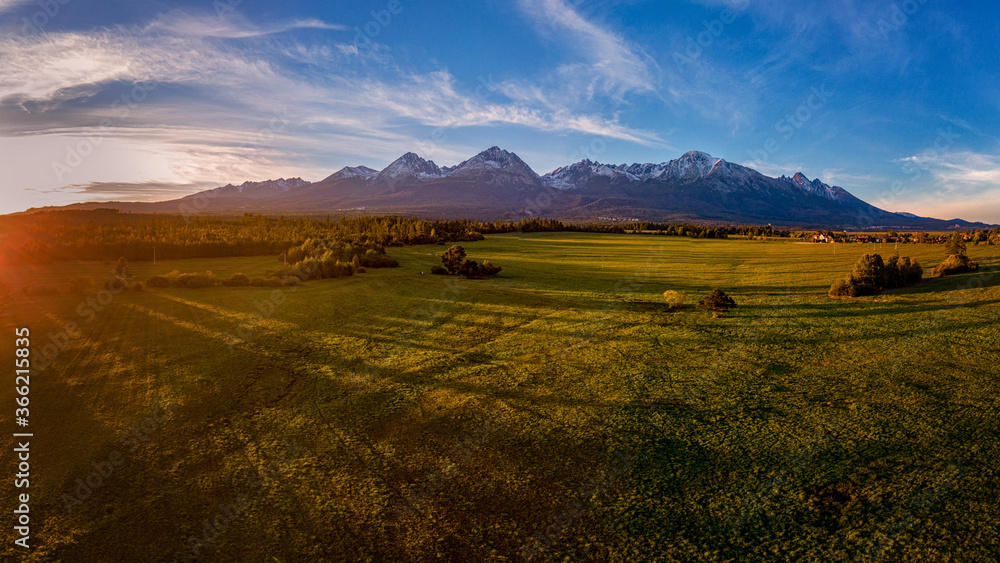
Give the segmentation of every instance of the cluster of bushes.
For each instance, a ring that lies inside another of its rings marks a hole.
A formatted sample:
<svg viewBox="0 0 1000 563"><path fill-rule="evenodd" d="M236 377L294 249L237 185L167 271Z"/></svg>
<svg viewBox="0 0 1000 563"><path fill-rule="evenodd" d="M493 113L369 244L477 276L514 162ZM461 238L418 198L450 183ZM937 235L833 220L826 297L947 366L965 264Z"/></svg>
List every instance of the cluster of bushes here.
<svg viewBox="0 0 1000 563"><path fill-rule="evenodd" d="M495 275L502 271L502 268L493 264L489 260L484 260L481 264L473 260L469 260L463 247L456 245L450 248L440 256L444 266L433 266L430 273L437 275L460 275L470 279L481 279L482 277Z"/></svg>
<svg viewBox="0 0 1000 563"><path fill-rule="evenodd" d="M965 254L952 254L944 261L932 270L931 274L936 277L940 277L962 273L979 271L979 264L971 260Z"/></svg>
<svg viewBox="0 0 1000 563"><path fill-rule="evenodd" d="M384 247L376 247L372 248L340 242L333 239L311 238L299 245L289 248L280 259L291 264L297 264L308 259L313 259L327 261L334 260L352 264L355 268L391 268L400 266L397 261L385 253Z"/></svg>
<svg viewBox="0 0 1000 563"><path fill-rule="evenodd" d="M723 291L716 288L700 299L697 303L697 308L706 311L713 312L713 318L717 318L729 310L737 306L734 300ZM687 294L678 291L668 290L663 293L664 299L670 309L682 309L687 299Z"/></svg>
<svg viewBox="0 0 1000 563"><path fill-rule="evenodd" d="M399 266L399 262L387 255L383 247L366 248L330 239L310 238L301 245L289 249L280 258L287 262L284 266L268 273L269 276L284 279L294 279L299 282L314 279L325 279L351 276L357 273L364 273L367 268L390 268Z"/></svg>
<svg viewBox="0 0 1000 563"><path fill-rule="evenodd" d="M291 285L288 281L276 277L260 278L252 279L241 273L236 273L226 278L221 278L208 271L204 273L183 273L175 270L165 275L153 275L145 281L146 287L157 288L179 287L186 288L201 288L217 286L239 287L256 286L261 286L265 287Z"/></svg>
<svg viewBox="0 0 1000 563"><path fill-rule="evenodd" d="M877 294L882 291L915 285L921 281L924 271L918 262L907 257L900 258L897 254L893 256L886 262L879 254L867 254L859 259L855 265L851 274L833 284L828 292L831 297L854 297Z"/></svg>
<svg viewBox="0 0 1000 563"><path fill-rule="evenodd" d="M672 290L668 290L664 292L663 296L667 304L670 309L682 309L688 296L682 292Z"/></svg>
<svg viewBox="0 0 1000 563"><path fill-rule="evenodd" d="M949 237L946 243L946 249L947 259L932 270L932 275L936 277L978 271L979 267L977 263L970 260L967 255L967 246L963 235L956 232Z"/></svg>
<svg viewBox="0 0 1000 563"><path fill-rule="evenodd" d="M334 253L327 251L319 257L308 257L294 264L281 267L268 273L268 276L283 279L295 279L298 283L312 279L326 279L350 276L365 271L356 255L353 263L343 263Z"/></svg>
<svg viewBox="0 0 1000 563"><path fill-rule="evenodd" d="M729 310L736 307L735 301L723 291L716 288L700 300L697 305L699 309L712 312L714 318L720 317Z"/></svg>

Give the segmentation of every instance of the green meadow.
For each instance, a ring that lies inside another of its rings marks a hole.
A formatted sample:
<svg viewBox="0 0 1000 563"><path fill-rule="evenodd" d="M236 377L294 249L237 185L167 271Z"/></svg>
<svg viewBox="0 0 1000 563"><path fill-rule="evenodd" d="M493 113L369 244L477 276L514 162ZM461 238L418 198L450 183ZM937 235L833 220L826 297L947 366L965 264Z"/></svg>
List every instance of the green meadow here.
<svg viewBox="0 0 1000 563"><path fill-rule="evenodd" d="M894 246L802 244L788 241L704 240L660 236L540 233L498 235L464 246L472 260L488 259L504 268L497 277L477 280L428 275L446 245L389 248L401 267L283 288L132 289L112 296L62 292L18 297L3 321L12 350L15 327L30 327L35 368L31 376L31 553L5 542L3 554L27 561L677 561L992 561L1000 551L1000 391L1000 253L995 246L969 246L969 255L985 267L978 273L936 279L874 297L834 300L825 293L865 252L893 255ZM257 277L281 263L274 257L130 263L137 281L174 270ZM14 286L60 284L82 275L109 280L111 263L65 263L10 271ZM718 286L739 305L718 320L693 307L698 298ZM918 259L926 273L945 257L942 245L899 245L898 253ZM12 463L0 497L9 516L16 507ZM687 307L669 311L661 295L666 289L688 293ZM13 375L0 394L9 421L14 411Z"/></svg>

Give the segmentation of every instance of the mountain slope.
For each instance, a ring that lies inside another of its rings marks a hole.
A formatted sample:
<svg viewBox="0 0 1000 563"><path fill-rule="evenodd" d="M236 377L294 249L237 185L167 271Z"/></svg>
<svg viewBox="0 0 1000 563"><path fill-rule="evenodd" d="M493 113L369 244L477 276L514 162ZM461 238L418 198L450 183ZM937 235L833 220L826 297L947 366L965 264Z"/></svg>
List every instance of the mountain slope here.
<svg viewBox="0 0 1000 563"><path fill-rule="evenodd" d="M409 151L380 171L363 166L345 167L315 184L297 178L229 185L168 202L83 204L71 207L113 207L132 212L269 213L302 214L353 213L410 215L488 219L540 216L593 222L603 217L628 218L652 221L680 221L765 224L814 228L853 229L917 229L980 228L988 225L957 220L945 221L889 212L870 205L842 189L806 177L803 173L775 178L696 150L664 163L605 164L584 160L539 176L518 155L494 146L456 165L444 168Z"/></svg>

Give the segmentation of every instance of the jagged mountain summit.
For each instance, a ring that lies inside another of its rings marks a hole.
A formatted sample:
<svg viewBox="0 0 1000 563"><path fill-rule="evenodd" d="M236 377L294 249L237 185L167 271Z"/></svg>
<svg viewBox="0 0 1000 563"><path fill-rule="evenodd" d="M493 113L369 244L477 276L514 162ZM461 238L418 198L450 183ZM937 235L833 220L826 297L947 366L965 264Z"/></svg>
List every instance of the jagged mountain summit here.
<svg viewBox="0 0 1000 563"><path fill-rule="evenodd" d="M854 197L848 192L842 188L838 187L832 187L817 179L811 181L802 173L798 172L791 178L787 178L783 175L780 179L789 181L797 187L806 191L834 201L848 201Z"/></svg>
<svg viewBox="0 0 1000 563"><path fill-rule="evenodd" d="M375 178L380 172L365 166L358 166L356 167L344 167L327 178L327 180L333 181L352 178L359 178L365 180L370 180Z"/></svg>
<svg viewBox="0 0 1000 563"><path fill-rule="evenodd" d="M412 152L408 152L394 161L376 175L372 180L377 184L392 187L400 183L411 181L421 181L430 180L442 177L444 174L439 166L432 161L426 160Z"/></svg>
<svg viewBox="0 0 1000 563"><path fill-rule="evenodd" d="M514 153L493 146L471 158L448 170L447 176L452 178L483 182L492 185L541 185L541 177L536 173Z"/></svg>
<svg viewBox="0 0 1000 563"><path fill-rule="evenodd" d="M239 185L230 184L206 191L214 197L232 195L238 195L250 197L255 197L271 195L278 193L284 193L309 183L298 177L286 179L282 178L260 182L247 181Z"/></svg>
<svg viewBox="0 0 1000 563"><path fill-rule="evenodd" d="M809 179L801 172L789 177L769 177L753 169L694 150L662 163L605 164L585 159L540 176L515 153L493 146L454 166L443 167L410 151L380 170L362 166L345 167L318 182L310 183L298 178L272 180L225 186L208 191L210 203L201 213L246 213L320 214L335 213L400 214L439 218L506 219L542 216L567 220L594 221L605 216L653 221L679 221L782 225L813 228L857 229L876 228L913 229L943 229L983 225L956 220L944 221L885 211L860 200L842 188ZM177 204L204 194L197 194L178 200L155 203L100 203L76 205L71 207L113 207L132 212L176 212Z"/></svg>

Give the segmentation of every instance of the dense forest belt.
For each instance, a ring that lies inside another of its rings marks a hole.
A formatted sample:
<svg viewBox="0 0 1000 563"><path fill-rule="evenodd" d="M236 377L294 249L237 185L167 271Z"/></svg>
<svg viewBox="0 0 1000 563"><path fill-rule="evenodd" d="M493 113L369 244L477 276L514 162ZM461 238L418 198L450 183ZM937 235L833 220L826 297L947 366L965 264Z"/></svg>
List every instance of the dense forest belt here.
<svg viewBox="0 0 1000 563"><path fill-rule="evenodd" d="M0 216L0 257L6 265L49 263L70 260L116 260L122 256L130 261L140 261L277 255L310 239L332 240L364 249L382 249L395 246L478 241L485 235L515 232L577 232L676 236L701 239L725 239L731 236L758 238L788 237L813 240L814 231L794 231L766 226L699 225L671 222L564 223L557 220L540 218L488 221L425 219L396 216L367 216L332 218L273 217L250 214L235 217L141 214L122 213L115 209L57 210ZM853 234L822 231L823 237L841 242L875 242L944 243L947 237L929 233L889 234L871 233ZM1000 243L1000 230L971 232L966 238L972 243Z"/></svg>
<svg viewBox="0 0 1000 563"><path fill-rule="evenodd" d="M250 214L234 217L128 214L111 209L94 210L59 210L0 217L0 238L4 241L0 253L6 264L48 263L67 260L114 260L122 256L130 261L251 256L278 254L311 238L331 239L363 248L372 248L481 240L484 234L515 232L551 232L650 233L697 238L725 238L729 235L788 236L788 231L776 231L769 227L726 227L663 223L598 224L576 225L549 219L523 219L515 221L426 220L393 216L330 219L270 217Z"/></svg>

